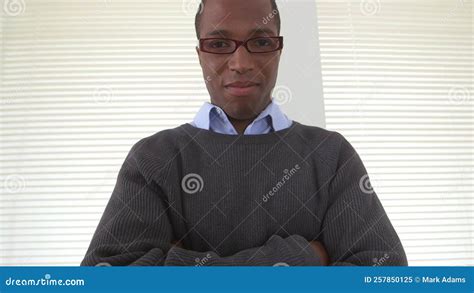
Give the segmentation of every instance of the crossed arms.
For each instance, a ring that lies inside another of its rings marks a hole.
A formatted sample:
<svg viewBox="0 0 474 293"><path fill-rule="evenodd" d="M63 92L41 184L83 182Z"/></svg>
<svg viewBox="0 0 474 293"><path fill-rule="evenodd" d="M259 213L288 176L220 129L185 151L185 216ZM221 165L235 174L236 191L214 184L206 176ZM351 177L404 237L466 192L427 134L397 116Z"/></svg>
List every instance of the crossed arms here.
<svg viewBox="0 0 474 293"><path fill-rule="evenodd" d="M234 265L243 266L267 266L284 264L290 266L353 265L362 265L366 266L377 265L376 260L383 260L383 265L407 265L407 259L401 243L376 194L365 194L361 189L359 179L368 175L358 155L349 143L344 138L337 170L329 183L330 199L327 210L322 222L322 229L318 239L306 239L299 235L293 235L283 238L274 234L261 246L242 250L232 255L223 257L212 251L200 252L184 248L182 244L175 239L168 213L169 208L163 199L163 193L157 184L151 180L146 180L139 170L136 164L127 162L134 154L133 147L119 173L116 185L81 265L90 266L105 264L116 266L195 266L205 259L205 265L226 266Z"/></svg>

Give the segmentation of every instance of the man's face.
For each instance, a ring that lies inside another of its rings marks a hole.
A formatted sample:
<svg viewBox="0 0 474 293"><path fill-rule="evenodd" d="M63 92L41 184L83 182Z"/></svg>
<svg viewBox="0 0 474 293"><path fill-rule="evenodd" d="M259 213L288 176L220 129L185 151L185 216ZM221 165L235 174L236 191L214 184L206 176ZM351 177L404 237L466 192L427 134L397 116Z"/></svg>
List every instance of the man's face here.
<svg viewBox="0 0 474 293"><path fill-rule="evenodd" d="M241 46L232 54L214 54L203 52L197 49L207 88L210 94L212 103L222 108L230 118L240 120L253 119L271 102L271 94L276 82L281 51L266 53L249 53L245 47ZM269 0L238 1L234 0L207 0L201 16L200 38L228 38L243 41L251 38L269 36L278 36L277 26L274 16L269 22L262 19L272 13L272 8ZM239 89L228 85L238 81L256 83L256 85L245 89Z"/></svg>

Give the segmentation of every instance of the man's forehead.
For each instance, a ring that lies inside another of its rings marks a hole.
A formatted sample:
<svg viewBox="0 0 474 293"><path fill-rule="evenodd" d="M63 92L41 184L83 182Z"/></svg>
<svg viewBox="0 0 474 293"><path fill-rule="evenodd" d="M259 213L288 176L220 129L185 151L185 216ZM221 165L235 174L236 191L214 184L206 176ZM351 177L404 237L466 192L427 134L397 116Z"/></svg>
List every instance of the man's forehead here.
<svg viewBox="0 0 474 293"><path fill-rule="evenodd" d="M276 36L277 34L277 26L275 21L266 21L265 17L272 13L271 1L267 0L254 0L250 1L232 0L206 0L203 11L201 15L201 35L210 37L217 36L235 37L240 36L249 36L254 34Z"/></svg>
<svg viewBox="0 0 474 293"><path fill-rule="evenodd" d="M220 37L218 36L232 37L240 34L240 31L236 31L235 29L216 28L209 31L208 32L204 31L203 32L206 37ZM276 36L276 31L273 29L266 27L254 27L256 28L249 29L244 31L247 36L255 35L259 35L259 36L263 35L268 36Z"/></svg>

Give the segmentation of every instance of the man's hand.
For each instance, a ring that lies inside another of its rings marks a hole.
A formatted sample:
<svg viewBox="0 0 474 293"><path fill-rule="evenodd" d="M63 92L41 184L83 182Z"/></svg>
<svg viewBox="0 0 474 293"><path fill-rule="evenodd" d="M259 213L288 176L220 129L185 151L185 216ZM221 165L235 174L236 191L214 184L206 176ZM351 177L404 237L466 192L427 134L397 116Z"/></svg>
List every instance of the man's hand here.
<svg viewBox="0 0 474 293"><path fill-rule="evenodd" d="M181 242L176 240L172 241L171 244L172 246L176 246L182 248L184 248Z"/></svg>
<svg viewBox="0 0 474 293"><path fill-rule="evenodd" d="M327 252L325 248L321 242L317 241L311 241L310 243L313 249L317 254L320 257L322 266L328 266L329 264L329 257Z"/></svg>

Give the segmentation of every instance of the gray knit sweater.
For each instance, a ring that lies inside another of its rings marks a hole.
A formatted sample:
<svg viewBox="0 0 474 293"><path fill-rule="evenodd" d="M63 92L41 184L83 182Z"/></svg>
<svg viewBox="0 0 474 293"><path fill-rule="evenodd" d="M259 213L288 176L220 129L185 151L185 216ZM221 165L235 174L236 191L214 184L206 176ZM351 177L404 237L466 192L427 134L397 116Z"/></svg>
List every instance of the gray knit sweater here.
<svg viewBox="0 0 474 293"><path fill-rule="evenodd" d="M188 124L162 131L141 140L133 146L121 168L115 187L81 265L146 266L263 265L289 266L302 265L321 265L320 258L313 250L309 242L313 240L320 241L326 247L332 265L407 265L407 259L402 245L376 194L371 187L365 167L353 147L339 133L294 122L290 128L262 135L226 135L196 128ZM182 247L170 243L180 241Z"/></svg>

